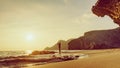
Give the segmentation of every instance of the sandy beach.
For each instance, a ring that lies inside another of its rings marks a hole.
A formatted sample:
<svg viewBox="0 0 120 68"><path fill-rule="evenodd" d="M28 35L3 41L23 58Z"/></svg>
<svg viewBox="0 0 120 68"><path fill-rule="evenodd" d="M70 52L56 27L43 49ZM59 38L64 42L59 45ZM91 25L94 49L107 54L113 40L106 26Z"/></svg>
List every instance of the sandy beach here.
<svg viewBox="0 0 120 68"><path fill-rule="evenodd" d="M120 63L119 65L120 61L120 49L111 49L109 50L96 50L88 51L90 50L86 51L82 51L85 53L89 55L90 56L81 59L69 61L62 62L52 63L47 64L43 65L34 66L24 67L27 68L120 68Z"/></svg>

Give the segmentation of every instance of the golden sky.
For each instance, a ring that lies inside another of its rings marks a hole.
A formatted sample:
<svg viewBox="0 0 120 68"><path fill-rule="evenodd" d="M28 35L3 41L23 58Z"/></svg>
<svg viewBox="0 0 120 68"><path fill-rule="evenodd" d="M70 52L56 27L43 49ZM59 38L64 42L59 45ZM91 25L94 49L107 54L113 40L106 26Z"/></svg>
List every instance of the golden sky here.
<svg viewBox="0 0 120 68"><path fill-rule="evenodd" d="M90 31L90 30L109 29L117 27L117 25L113 23L111 19L109 17L99 18L96 16L92 14L91 9L92 5L94 5L97 0L0 0L0 50L40 50L46 47L47 46L51 46L55 44L58 40L66 40L72 38L76 38L84 34L84 32Z"/></svg>

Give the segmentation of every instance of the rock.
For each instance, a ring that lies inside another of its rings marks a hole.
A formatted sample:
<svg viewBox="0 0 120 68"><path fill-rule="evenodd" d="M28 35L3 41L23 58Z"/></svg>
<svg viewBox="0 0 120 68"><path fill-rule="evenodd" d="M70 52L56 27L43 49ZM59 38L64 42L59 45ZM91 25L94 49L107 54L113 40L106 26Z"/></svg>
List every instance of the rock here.
<svg viewBox="0 0 120 68"><path fill-rule="evenodd" d="M96 4L92 7L92 12L98 16L104 17L106 15L110 17L112 20L113 18L113 20L116 24L120 25L120 0L98 0Z"/></svg>
<svg viewBox="0 0 120 68"><path fill-rule="evenodd" d="M57 52L52 51L34 51L29 55L36 55L47 54L53 54Z"/></svg>

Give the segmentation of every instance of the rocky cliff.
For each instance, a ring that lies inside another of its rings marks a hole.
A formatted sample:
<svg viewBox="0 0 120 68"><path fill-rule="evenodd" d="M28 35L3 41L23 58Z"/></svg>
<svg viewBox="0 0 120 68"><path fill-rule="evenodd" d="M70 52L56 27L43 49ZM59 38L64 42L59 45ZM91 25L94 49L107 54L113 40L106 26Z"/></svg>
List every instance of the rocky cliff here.
<svg viewBox="0 0 120 68"><path fill-rule="evenodd" d="M46 50L57 50L58 48L58 47L57 43L61 43L61 49L64 50L69 50L67 49L72 50L76 50L91 49L103 49L116 48L120 48L120 27L117 28L108 30L98 30L87 32L83 35L85 36L82 36L76 39L71 39L66 41L62 40L59 40L56 44L51 47L48 47L44 49Z"/></svg>
<svg viewBox="0 0 120 68"><path fill-rule="evenodd" d="M120 26L119 28L108 30L103 30L91 31L84 34L85 35L76 39L71 40L68 44L69 44L68 48L69 50L73 50L88 49L102 49L115 48L119 48L120 46Z"/></svg>

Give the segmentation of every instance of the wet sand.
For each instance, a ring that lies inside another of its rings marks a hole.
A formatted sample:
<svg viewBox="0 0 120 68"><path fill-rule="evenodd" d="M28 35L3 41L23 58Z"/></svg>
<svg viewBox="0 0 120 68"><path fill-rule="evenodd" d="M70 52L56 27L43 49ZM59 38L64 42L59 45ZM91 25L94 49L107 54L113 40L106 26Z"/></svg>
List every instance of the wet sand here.
<svg viewBox="0 0 120 68"><path fill-rule="evenodd" d="M26 68L120 68L120 49L112 49L108 50L95 50L89 51L91 50L82 51L85 53L89 55L90 56L81 59L69 61L54 63L53 63L42 65L33 66L25 67Z"/></svg>

